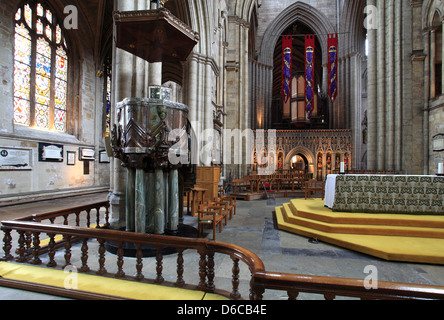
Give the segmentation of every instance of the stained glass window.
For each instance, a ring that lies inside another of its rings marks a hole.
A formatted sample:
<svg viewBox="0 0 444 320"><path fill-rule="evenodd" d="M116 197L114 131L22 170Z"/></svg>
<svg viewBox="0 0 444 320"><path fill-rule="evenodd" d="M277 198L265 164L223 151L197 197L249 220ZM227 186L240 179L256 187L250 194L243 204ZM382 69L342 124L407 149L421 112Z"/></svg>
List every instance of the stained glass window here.
<svg viewBox="0 0 444 320"><path fill-rule="evenodd" d="M67 119L68 71L68 53L65 39L61 27L55 24L55 19L51 10L42 3L36 3L34 1L23 5L15 14L15 41L14 64L14 123L36 128L65 132Z"/></svg>

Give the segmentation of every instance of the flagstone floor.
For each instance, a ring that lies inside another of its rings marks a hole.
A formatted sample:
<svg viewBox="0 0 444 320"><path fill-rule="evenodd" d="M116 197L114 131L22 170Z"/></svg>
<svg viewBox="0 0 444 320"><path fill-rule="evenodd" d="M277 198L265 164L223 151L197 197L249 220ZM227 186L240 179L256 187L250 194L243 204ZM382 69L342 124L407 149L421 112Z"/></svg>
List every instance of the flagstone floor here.
<svg viewBox="0 0 444 320"><path fill-rule="evenodd" d="M376 266L378 280L444 286L444 266L384 261L380 259L324 243L310 243L307 238L277 230L274 225L273 216L274 207L267 206L267 200L260 200L251 202L237 201L237 214L224 228L223 232L217 234L217 241L231 243L241 246L254 252L262 259L268 271L300 274L363 279L369 275L364 272L367 266ZM232 263L229 257L221 255L215 255L215 283L217 288L231 291L231 275ZM62 298L0 287L0 300L58 300ZM187 272L196 268L199 257L197 253L186 250L184 254L185 264L185 282L196 285L199 281L197 271ZM164 278L170 281L175 281L176 273L177 255L164 256L163 267ZM250 274L245 265L241 265L240 284L241 293L244 298L248 300ZM145 276L153 278L155 274L155 258L144 258L144 264ZM264 300L284 300L289 299L284 292L276 291L265 291ZM299 300L313 300L322 299L321 295L301 294ZM73 247L73 264L80 263L80 254L76 254L75 250L80 250L80 245ZM187 216L184 223L197 228L197 219ZM107 269L111 273L116 266L115 261L107 257ZM125 258L125 266L129 268L135 264L135 259ZM288 199L276 199L276 205L279 206L292 200ZM89 246L89 252L97 252L92 242ZM56 255L56 259L63 259L63 251ZM206 237L212 240L212 233L209 229ZM90 253L89 261L96 260ZM95 268L92 261L91 269ZM4 220L1 214L0 219Z"/></svg>

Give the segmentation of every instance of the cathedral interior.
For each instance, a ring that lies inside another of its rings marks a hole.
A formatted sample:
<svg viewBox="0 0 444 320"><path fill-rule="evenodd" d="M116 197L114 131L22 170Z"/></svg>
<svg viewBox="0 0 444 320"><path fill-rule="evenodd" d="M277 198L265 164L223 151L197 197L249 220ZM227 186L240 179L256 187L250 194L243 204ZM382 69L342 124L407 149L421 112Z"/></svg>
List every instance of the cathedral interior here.
<svg viewBox="0 0 444 320"><path fill-rule="evenodd" d="M266 164L273 164L278 171L303 171L305 176L320 182L344 169L348 172L390 172L402 175L437 175L444 161L444 2L436 0L397 1L393 0L214 0L175 0L161 1L139 0L0 0L0 97L0 209L47 200L69 201L72 197L102 194L109 203L109 220L112 226L138 232L177 234L177 225L183 222L184 191L201 178L198 167L215 176L215 193L254 173ZM283 49L286 37L291 37L290 71L283 76ZM310 34L314 39L310 80L307 71L307 38ZM152 217L137 215L147 202L155 211ZM336 58L331 61L330 35L337 36ZM184 165L172 165L171 157L180 156L185 158ZM444 285L438 280L442 267L437 266L432 284ZM170 150L183 142L193 141L188 147ZM283 80L285 75L290 92L284 95ZM170 208L159 209L162 202L170 204ZM314 95L307 101L307 86ZM183 130L171 138L172 129ZM176 206L182 210L180 214L171 209ZM159 16L148 13L161 10ZM128 210L137 212L130 218Z"/></svg>

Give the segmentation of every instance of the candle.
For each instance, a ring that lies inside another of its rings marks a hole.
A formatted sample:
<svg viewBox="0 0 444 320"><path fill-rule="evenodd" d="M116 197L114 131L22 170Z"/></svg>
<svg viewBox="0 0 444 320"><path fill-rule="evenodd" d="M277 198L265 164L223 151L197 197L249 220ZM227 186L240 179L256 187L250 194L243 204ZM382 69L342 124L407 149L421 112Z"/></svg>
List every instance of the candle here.
<svg viewBox="0 0 444 320"><path fill-rule="evenodd" d="M444 163L439 163L438 166L438 174L444 174Z"/></svg>
<svg viewBox="0 0 444 320"><path fill-rule="evenodd" d="M341 162L340 167L340 173L345 173L345 166L344 162Z"/></svg>

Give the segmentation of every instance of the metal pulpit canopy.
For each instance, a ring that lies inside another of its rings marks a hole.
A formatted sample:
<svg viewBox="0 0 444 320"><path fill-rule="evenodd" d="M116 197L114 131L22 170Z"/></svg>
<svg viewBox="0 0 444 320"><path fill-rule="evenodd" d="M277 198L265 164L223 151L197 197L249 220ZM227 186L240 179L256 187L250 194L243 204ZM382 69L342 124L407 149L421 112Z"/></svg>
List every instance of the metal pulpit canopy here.
<svg viewBox="0 0 444 320"><path fill-rule="evenodd" d="M130 53L151 63L174 61L186 61L194 46L200 41L200 36L168 10L164 8L154 10L114 12L116 43L117 47Z"/></svg>

